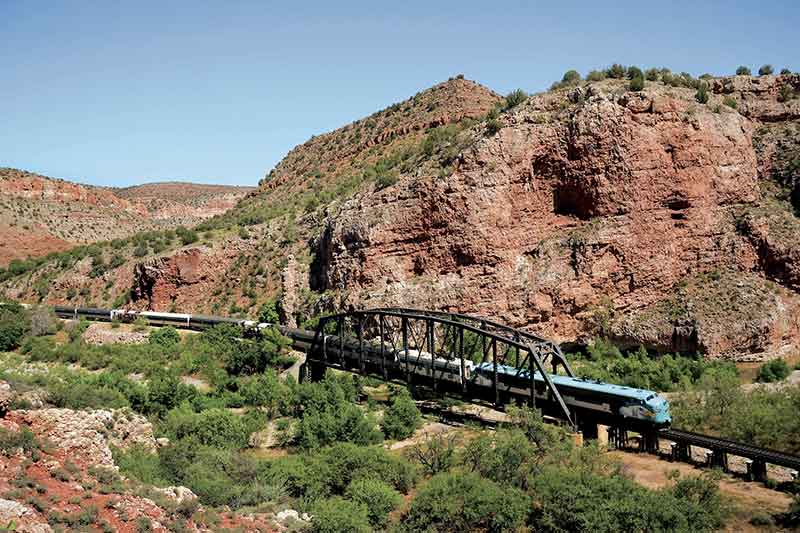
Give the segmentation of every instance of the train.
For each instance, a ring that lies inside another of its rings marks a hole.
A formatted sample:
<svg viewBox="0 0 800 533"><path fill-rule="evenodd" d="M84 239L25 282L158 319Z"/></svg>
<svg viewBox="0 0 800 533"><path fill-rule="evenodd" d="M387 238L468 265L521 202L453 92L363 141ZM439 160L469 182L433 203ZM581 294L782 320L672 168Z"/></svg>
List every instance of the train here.
<svg viewBox="0 0 800 533"><path fill-rule="evenodd" d="M321 340L324 351L337 355L344 368L354 368L356 364L369 366L371 370L387 368L395 375L408 377L411 373L415 379L430 380L448 385L460 390L469 389L478 396L489 397L494 390L495 371L497 378L497 389L505 401L525 401L534 398L538 406L545 408L555 402L541 373L535 371L532 380L529 370L490 362L476 363L470 360L446 359L415 348L392 350L367 341L365 350L359 358L357 344L331 335L324 335ZM549 374L550 380L558 390L565 404L583 419L610 425L623 425L632 429L655 430L669 427L672 421L668 401L654 391L606 383L588 379ZM60 318L131 321L143 317L152 325L163 326L167 325L196 330L203 330L218 324L227 323L243 327L245 331L256 332L274 326L293 341L294 348L304 352L314 349L317 338L317 332L242 319L189 314L56 306L55 311Z"/></svg>

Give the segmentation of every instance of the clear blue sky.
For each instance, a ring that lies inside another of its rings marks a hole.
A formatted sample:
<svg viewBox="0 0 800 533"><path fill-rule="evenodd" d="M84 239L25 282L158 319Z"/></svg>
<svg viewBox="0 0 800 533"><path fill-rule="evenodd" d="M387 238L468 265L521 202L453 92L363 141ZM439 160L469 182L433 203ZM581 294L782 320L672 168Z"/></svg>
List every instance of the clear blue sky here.
<svg viewBox="0 0 800 533"><path fill-rule="evenodd" d="M460 72L503 94L516 87L539 92L572 67L582 72L614 63L666 66L676 71L730 73L741 63L757 69L763 62L800 71L800 1L718 2L514 2L407 0L402 2L266 1L32 1L0 0L0 164L93 184L121 186L146 181L175 179L253 185L294 145L370 113Z"/></svg>

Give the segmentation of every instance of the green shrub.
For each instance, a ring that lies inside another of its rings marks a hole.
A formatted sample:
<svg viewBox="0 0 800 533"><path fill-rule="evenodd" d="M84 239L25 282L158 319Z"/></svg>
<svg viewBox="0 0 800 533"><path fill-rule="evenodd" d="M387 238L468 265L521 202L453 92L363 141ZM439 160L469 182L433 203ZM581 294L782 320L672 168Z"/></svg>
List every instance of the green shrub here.
<svg viewBox="0 0 800 533"><path fill-rule="evenodd" d="M27 309L20 305L15 303L4 303L0 308L0 351L10 351L15 349L20 346L24 337L31 328L30 315Z"/></svg>
<svg viewBox="0 0 800 533"><path fill-rule="evenodd" d="M605 80L607 76L604 71L596 70L592 70L587 74L586 79L588 81L592 81L592 82Z"/></svg>
<svg viewBox="0 0 800 533"><path fill-rule="evenodd" d="M784 360L779 358L768 362L761 366L759 369L756 380L759 382L768 383L781 381L788 377L791 372L789 365Z"/></svg>
<svg viewBox="0 0 800 533"><path fill-rule="evenodd" d="M505 98L505 109L511 109L521 104L527 100L528 96L526 92L521 89L517 89L510 92Z"/></svg>
<svg viewBox="0 0 800 533"><path fill-rule="evenodd" d="M390 407L386 411L382 423L382 428L384 433L388 438L401 440L408 437L419 427L421 420L421 415L419 410L407 390L404 387L397 392L392 399Z"/></svg>
<svg viewBox="0 0 800 533"><path fill-rule="evenodd" d="M697 89L695 97L698 102L702 104L706 104L709 99L708 88L707 84L703 81Z"/></svg>
<svg viewBox="0 0 800 533"><path fill-rule="evenodd" d="M737 109L738 107L738 103L736 99L730 96L726 96L723 100L723 104L733 109Z"/></svg>
<svg viewBox="0 0 800 533"><path fill-rule="evenodd" d="M178 226L175 230L175 232L178 237L183 245L188 245L193 243L197 241L198 239L197 233L194 231L186 228L182 226Z"/></svg>
<svg viewBox="0 0 800 533"><path fill-rule="evenodd" d="M133 254L136 257L143 257L147 255L149 251L147 246L144 244L140 244L135 247Z"/></svg>
<svg viewBox="0 0 800 533"><path fill-rule="evenodd" d="M745 75L749 76L751 75L751 71L748 67L744 66L739 66L736 70L736 75Z"/></svg>
<svg viewBox="0 0 800 533"><path fill-rule="evenodd" d="M261 305L259 309L258 321L261 323L278 324L280 320L279 315L277 309L277 300L271 300Z"/></svg>
<svg viewBox="0 0 800 533"><path fill-rule="evenodd" d="M617 79L621 79L625 77L626 71L625 67L620 64L614 63L610 68L606 70L607 77Z"/></svg>
<svg viewBox="0 0 800 533"><path fill-rule="evenodd" d="M173 349L181 342L181 338L177 330L171 326L165 326L149 332L148 340L149 344L166 349Z"/></svg>
<svg viewBox="0 0 800 533"><path fill-rule="evenodd" d="M371 416L366 416L357 405L348 402L344 402L322 410L312 410L304 414L299 425L297 436L298 443L302 448L311 449L329 445L339 442L349 442L361 445L369 445L381 442L382 436Z"/></svg>
<svg viewBox="0 0 800 533"><path fill-rule="evenodd" d="M120 468L120 472L141 482L146 484L158 486L167 486L169 483L160 461L158 455L151 450L141 445L134 445L123 451L114 450L114 462Z"/></svg>
<svg viewBox="0 0 800 533"><path fill-rule="evenodd" d="M759 76L769 75L773 74L774 70L771 64L765 64L760 67L758 72Z"/></svg>
<svg viewBox="0 0 800 533"><path fill-rule="evenodd" d="M201 444L218 448L241 448L247 444L249 435L249 429L240 417L226 409L214 408L195 413L185 405L168 412L165 424L165 428L170 436L176 440L191 438Z"/></svg>
<svg viewBox="0 0 800 533"><path fill-rule="evenodd" d="M378 176L375 181L378 190L384 189L392 186L397 183L399 179L396 175L389 173L385 173Z"/></svg>
<svg viewBox="0 0 800 533"><path fill-rule="evenodd" d="M529 512L531 501L525 493L513 487L505 487L472 473L443 473L435 476L419 490L402 522L402 528L406 531L433 531L444 532L485 531L502 532L515 530L523 525Z"/></svg>
<svg viewBox="0 0 800 533"><path fill-rule="evenodd" d="M658 81L660 77L660 73L659 69L655 68L650 68L645 71L645 78L649 81Z"/></svg>
<svg viewBox="0 0 800 533"><path fill-rule="evenodd" d="M569 70L562 76L562 83L570 84L575 83L581 80L581 76L579 72L575 70Z"/></svg>
<svg viewBox="0 0 800 533"><path fill-rule="evenodd" d="M498 119L494 118L488 120L486 124L486 131L489 136L495 135L502 127L502 125Z"/></svg>
<svg viewBox="0 0 800 533"><path fill-rule="evenodd" d="M310 528L311 533L369 533L373 531L369 520L367 508L363 504L346 500L340 497L335 497L315 503L312 511L313 517Z"/></svg>
<svg viewBox="0 0 800 533"><path fill-rule="evenodd" d="M790 69L786 68L782 68L780 72L780 75L789 75L792 73Z"/></svg>
<svg viewBox="0 0 800 533"><path fill-rule="evenodd" d="M26 453L31 453L35 450L39 450L40 446L33 432L28 427L23 427L18 431L11 431L0 427L0 452L7 456L19 449Z"/></svg>
<svg viewBox="0 0 800 533"><path fill-rule="evenodd" d="M637 77L630 80L629 86L629 90L637 92L643 90L644 86L644 77Z"/></svg>
<svg viewBox="0 0 800 533"><path fill-rule="evenodd" d="M626 71L626 75L629 80L633 80L639 78L644 78L644 73L639 67L635 66L629 66Z"/></svg>
<svg viewBox="0 0 800 533"><path fill-rule="evenodd" d="M368 479L358 479L352 482L348 487L346 493L347 497L352 501L363 506L367 509L369 520L372 526L380 528L385 526L387 522L389 513L398 507L402 501L401 495L394 489L386 483L380 480Z"/></svg>
<svg viewBox="0 0 800 533"><path fill-rule="evenodd" d="M239 391L245 403L249 405L267 408L268 415L271 417L281 410L287 410L291 400L291 392L288 386L280 379L275 371L271 369L262 374L255 375L245 380L240 384Z"/></svg>

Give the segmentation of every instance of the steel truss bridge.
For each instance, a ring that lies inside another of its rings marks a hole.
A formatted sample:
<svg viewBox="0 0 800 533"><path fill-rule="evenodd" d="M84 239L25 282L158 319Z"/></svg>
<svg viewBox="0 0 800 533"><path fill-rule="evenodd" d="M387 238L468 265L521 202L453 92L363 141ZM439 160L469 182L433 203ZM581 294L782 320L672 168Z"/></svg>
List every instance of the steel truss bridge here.
<svg viewBox="0 0 800 533"><path fill-rule="evenodd" d="M577 408L570 409L549 375L561 372L574 377L572 368L557 344L542 337L483 318L461 314L402 308L381 308L348 312L321 317L314 330L275 325L292 343L293 349L306 353L306 361L301 370L301 379L322 380L327 367L404 383L413 389L421 385L441 394L457 395L468 401L486 402L500 409L509 402L524 401L590 437L595 437L598 423L609 425L609 440L620 448L628 445L628 431L640 433L640 451L659 453L659 438L671 443L670 460L691 461L691 445L707 450L706 466L728 469L727 454L747 458L747 475L750 479L766 480L768 463L800 471L800 457L782 452L672 428L658 431L633 426L619 417L599 421L591 412ZM168 325L202 331L219 323L235 323L253 332L256 322L224 317L146 312L151 325ZM530 380L529 397L523 398L514 393L497 378L499 365L515 368L518 376ZM116 311L55 306L56 314L62 318L87 318L91 320L111 321ZM476 376L465 372L468 362L489 364L493 370L491 387L475 385ZM460 369L456 374L468 379L453 379L453 369ZM534 382L535 371L542 375L542 382ZM399 353L407 354L401 361L394 356ZM128 312L124 316L136 316L136 312Z"/></svg>

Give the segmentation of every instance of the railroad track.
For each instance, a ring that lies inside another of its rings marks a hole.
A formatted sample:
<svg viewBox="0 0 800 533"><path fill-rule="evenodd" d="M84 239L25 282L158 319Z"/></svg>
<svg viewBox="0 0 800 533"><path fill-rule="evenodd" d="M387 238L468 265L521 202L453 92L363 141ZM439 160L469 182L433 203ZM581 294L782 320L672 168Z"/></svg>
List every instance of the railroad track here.
<svg viewBox="0 0 800 533"><path fill-rule="evenodd" d="M792 469L800 472L800 456L790 454L718 437L705 435L674 428L660 429L655 436L673 442L673 459L687 461L691 459L690 446L696 446L710 451L709 466L720 467L727 470L727 454L748 459L748 475L755 480L766 480L766 464ZM62 318L74 318L83 317L91 320L110 321L109 309L85 309L55 306L56 314ZM313 348L314 332L290 328L280 327L282 333L293 339L296 349L307 351ZM195 329L204 329L216 323L222 322L245 323L245 321L221 317L197 317L202 319L201 324L195 324ZM402 310L415 314L427 313L419 310ZM180 318L190 315L173 315ZM647 451L657 452L657 447ZM565 368L569 368L565 363Z"/></svg>
<svg viewBox="0 0 800 533"><path fill-rule="evenodd" d="M673 428L659 430L659 437L684 445L693 445L719 453L728 454L764 463L800 471L800 457L792 454L755 446L719 437L710 436ZM724 463L718 466L725 466Z"/></svg>

